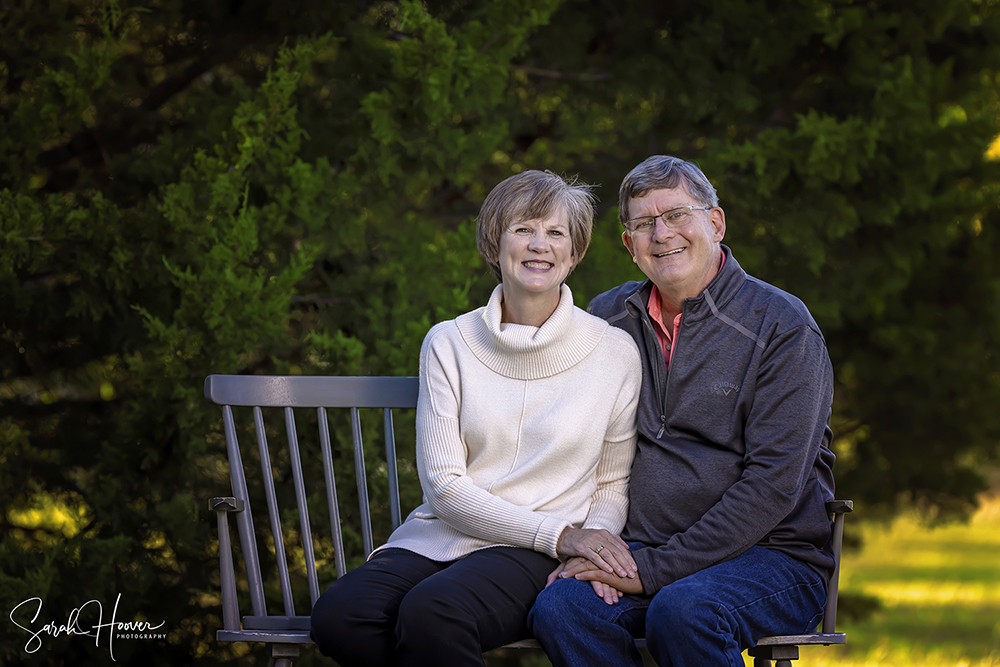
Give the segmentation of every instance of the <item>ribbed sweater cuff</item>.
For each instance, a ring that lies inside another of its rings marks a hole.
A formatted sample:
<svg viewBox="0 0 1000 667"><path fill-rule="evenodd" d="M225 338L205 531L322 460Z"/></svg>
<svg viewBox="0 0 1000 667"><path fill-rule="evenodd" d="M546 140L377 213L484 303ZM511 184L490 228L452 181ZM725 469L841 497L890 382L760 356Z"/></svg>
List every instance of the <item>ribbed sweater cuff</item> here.
<svg viewBox="0 0 1000 667"><path fill-rule="evenodd" d="M571 525L570 522L553 517L546 517L542 522L536 533L534 543L534 550L544 553L553 558L558 558L556 548L559 537L565 528Z"/></svg>

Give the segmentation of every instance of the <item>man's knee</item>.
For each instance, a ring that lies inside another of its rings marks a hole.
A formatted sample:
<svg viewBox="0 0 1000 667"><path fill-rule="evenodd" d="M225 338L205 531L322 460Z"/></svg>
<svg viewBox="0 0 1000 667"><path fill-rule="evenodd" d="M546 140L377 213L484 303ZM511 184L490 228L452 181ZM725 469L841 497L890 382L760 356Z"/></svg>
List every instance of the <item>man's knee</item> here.
<svg viewBox="0 0 1000 667"><path fill-rule="evenodd" d="M650 604L646 617L647 635L651 640L657 636L668 636L680 633L690 634L693 628L714 628L728 624L728 611L702 587L686 585L683 580L662 588L654 597Z"/></svg>
<svg viewBox="0 0 1000 667"><path fill-rule="evenodd" d="M556 580L539 594L529 614L528 623L529 630L537 637L556 633L565 634L568 628L592 627L595 619L594 603L606 604L594 594L591 583L574 579Z"/></svg>
<svg viewBox="0 0 1000 667"><path fill-rule="evenodd" d="M550 627L557 631L582 613L577 598L579 593L577 589L583 586L590 588L589 584L573 579L557 581L540 592L536 598L528 616L528 628L534 634L545 633Z"/></svg>
<svg viewBox="0 0 1000 667"><path fill-rule="evenodd" d="M550 585L538 594L528 615L527 624L530 632L537 636L540 630L543 634L551 626L559 623L558 613L562 603L561 586Z"/></svg>

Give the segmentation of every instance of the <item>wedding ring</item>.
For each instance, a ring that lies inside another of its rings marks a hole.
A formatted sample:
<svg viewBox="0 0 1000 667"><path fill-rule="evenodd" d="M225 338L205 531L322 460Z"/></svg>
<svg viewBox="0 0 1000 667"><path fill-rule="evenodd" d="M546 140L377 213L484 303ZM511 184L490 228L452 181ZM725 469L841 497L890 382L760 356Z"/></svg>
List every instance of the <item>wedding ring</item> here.
<svg viewBox="0 0 1000 667"><path fill-rule="evenodd" d="M597 548L594 550L596 554L599 554L604 550L605 546L603 545L599 545L598 548Z"/></svg>

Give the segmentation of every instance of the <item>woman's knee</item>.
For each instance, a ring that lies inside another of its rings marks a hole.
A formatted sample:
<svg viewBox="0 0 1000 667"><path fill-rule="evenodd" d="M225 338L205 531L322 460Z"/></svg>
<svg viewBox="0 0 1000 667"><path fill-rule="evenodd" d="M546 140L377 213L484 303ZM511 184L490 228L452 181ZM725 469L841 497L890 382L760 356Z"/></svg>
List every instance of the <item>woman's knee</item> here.
<svg viewBox="0 0 1000 667"><path fill-rule="evenodd" d="M358 599L345 579L340 579L328 588L319 598L313 608L311 615L311 637L324 655L329 655L344 638L352 636L357 625L364 621L358 614Z"/></svg>
<svg viewBox="0 0 1000 667"><path fill-rule="evenodd" d="M392 602L373 595L371 590L359 585L348 576L338 580L321 595L314 606L311 616L311 637L323 655L334 658L342 666L391 664L394 660L395 644L395 621Z"/></svg>
<svg viewBox="0 0 1000 667"><path fill-rule="evenodd" d="M482 640L479 624L480 619L470 610L460 597L432 585L416 586L401 600L395 631L398 658L401 665L481 664Z"/></svg>
<svg viewBox="0 0 1000 667"><path fill-rule="evenodd" d="M441 628L462 623L466 616L460 604L450 596L438 590L433 586L425 585L414 587L402 600L399 607L397 623L397 634L400 628L405 628L410 636L423 636L440 632Z"/></svg>

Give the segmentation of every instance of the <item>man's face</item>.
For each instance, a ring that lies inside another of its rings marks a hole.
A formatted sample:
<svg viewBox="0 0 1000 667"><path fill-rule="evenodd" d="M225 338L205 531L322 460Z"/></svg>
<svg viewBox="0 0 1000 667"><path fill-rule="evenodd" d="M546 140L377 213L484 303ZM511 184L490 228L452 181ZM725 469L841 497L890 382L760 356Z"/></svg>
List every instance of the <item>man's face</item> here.
<svg viewBox="0 0 1000 667"><path fill-rule="evenodd" d="M652 228L645 233L625 231L622 236L623 242L644 274L653 281L663 295L678 301L698 296L717 273L720 259L720 245L725 233L725 217L722 209L717 207L709 210L693 210L681 227L669 228L660 217L655 220ZM677 188L653 190L638 198L632 198L629 202L630 220L645 216L657 216L681 207L702 206L683 185Z"/></svg>

